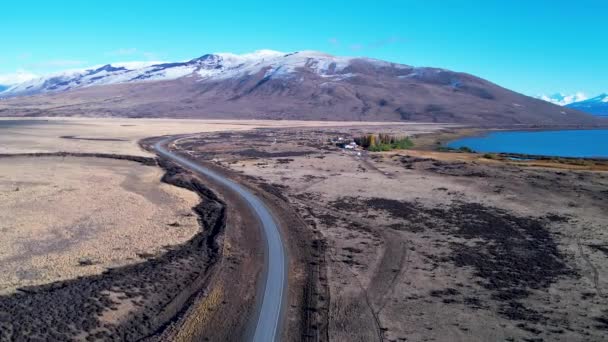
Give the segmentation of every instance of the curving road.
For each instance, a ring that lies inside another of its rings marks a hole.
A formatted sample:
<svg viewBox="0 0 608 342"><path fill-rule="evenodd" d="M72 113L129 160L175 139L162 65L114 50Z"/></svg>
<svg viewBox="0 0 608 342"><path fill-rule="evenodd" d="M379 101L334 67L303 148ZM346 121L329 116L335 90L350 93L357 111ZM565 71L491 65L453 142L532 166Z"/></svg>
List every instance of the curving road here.
<svg viewBox="0 0 608 342"><path fill-rule="evenodd" d="M232 190L243 199L251 208L260 221L266 242L266 254L265 261L266 265L265 279L263 279L263 296L259 310L252 341L261 342L276 341L280 340L280 329L284 295L287 288L286 271L286 258L283 244L278 227L269 210L263 202L251 192L244 187L224 177L218 173L172 152L165 148L166 144L176 139L171 137L158 142L153 146L158 154L173 161L181 166L194 172L208 177Z"/></svg>

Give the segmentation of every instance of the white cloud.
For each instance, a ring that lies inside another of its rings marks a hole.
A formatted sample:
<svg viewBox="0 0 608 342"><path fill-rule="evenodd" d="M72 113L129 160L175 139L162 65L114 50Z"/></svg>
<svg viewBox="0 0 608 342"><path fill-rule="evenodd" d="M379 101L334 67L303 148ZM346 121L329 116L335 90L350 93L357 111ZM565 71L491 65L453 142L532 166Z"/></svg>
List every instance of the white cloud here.
<svg viewBox="0 0 608 342"><path fill-rule="evenodd" d="M13 85L28 81L39 77L39 75L30 72L25 70L20 69L13 73L4 74L0 74L0 85Z"/></svg>
<svg viewBox="0 0 608 342"><path fill-rule="evenodd" d="M565 94L558 93L551 95L542 95L538 96L539 99L556 104L557 105L564 106L572 103L577 102L583 101L588 99L588 97L585 93L581 92L576 92L578 93L567 95L563 95Z"/></svg>

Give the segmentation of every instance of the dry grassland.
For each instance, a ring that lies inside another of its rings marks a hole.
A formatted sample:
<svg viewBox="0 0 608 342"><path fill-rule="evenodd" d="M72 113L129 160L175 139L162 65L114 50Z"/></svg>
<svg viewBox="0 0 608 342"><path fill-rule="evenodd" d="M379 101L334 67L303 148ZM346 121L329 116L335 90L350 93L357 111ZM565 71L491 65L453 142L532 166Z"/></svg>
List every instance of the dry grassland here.
<svg viewBox="0 0 608 342"><path fill-rule="evenodd" d="M145 156L152 156L149 152L143 150L138 146L138 141L147 137L205 132L226 131L240 131L263 127L306 127L329 126L386 125L391 123L336 122L294 121L234 120L188 120L166 119L70 118L0 118L0 153L68 152L109 153ZM427 127L432 130L441 127L436 124L408 124L421 129Z"/></svg>
<svg viewBox="0 0 608 342"><path fill-rule="evenodd" d="M191 238L199 229L196 217L190 209L199 202L197 194L159 182L163 173L161 169L121 160L68 157L30 157L0 159L0 231L2 235L0 249L0 293L12 292L18 287L41 284L99 273L110 267L115 267L137 262L163 250L165 246L180 244Z"/></svg>

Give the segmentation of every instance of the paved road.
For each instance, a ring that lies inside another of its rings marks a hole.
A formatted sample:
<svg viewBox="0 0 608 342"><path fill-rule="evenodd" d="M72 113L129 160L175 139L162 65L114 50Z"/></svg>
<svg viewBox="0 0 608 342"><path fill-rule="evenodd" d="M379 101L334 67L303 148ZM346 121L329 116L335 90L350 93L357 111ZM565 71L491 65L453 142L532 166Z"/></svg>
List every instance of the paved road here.
<svg viewBox="0 0 608 342"><path fill-rule="evenodd" d="M284 295L287 291L286 268L286 260L283 243L276 223L269 210L261 200L244 187L226 178L221 175L186 158L167 150L164 146L176 138L167 138L155 144L154 148L158 154L171 160L185 168L208 177L227 187L243 198L258 217L262 225L264 236L266 240L266 265L265 279L263 279L263 296L258 315L253 338L253 342L267 342L280 340L281 331L280 326Z"/></svg>

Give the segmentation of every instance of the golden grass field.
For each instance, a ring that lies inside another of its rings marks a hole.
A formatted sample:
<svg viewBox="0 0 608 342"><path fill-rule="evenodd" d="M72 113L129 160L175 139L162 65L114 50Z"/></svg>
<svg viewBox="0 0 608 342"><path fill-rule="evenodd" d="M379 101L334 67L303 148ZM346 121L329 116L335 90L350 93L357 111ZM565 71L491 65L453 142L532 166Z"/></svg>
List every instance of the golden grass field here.
<svg viewBox="0 0 608 342"><path fill-rule="evenodd" d="M0 153L66 152L111 153L147 156L152 155L139 147L138 141L146 137L220 131L237 131L268 127L308 127L395 125L391 123L302 121L238 120L188 120L166 119L132 119L110 118L0 118ZM406 124L423 132L433 131L446 125L441 125L418 123ZM14 121L35 122L35 124L19 125L8 125ZM70 139L61 138L67 136L74 137Z"/></svg>
<svg viewBox="0 0 608 342"><path fill-rule="evenodd" d="M99 273L110 267L114 267L141 261L142 257L162 251L164 247L185 242L199 229L196 217L190 209L199 202L198 196L189 191L159 182L164 171L156 167L145 166L129 161L96 158L60 157L14 158L0 158L0 230L2 237L0 244L0 293L10 292L21 286L35 285Z"/></svg>

